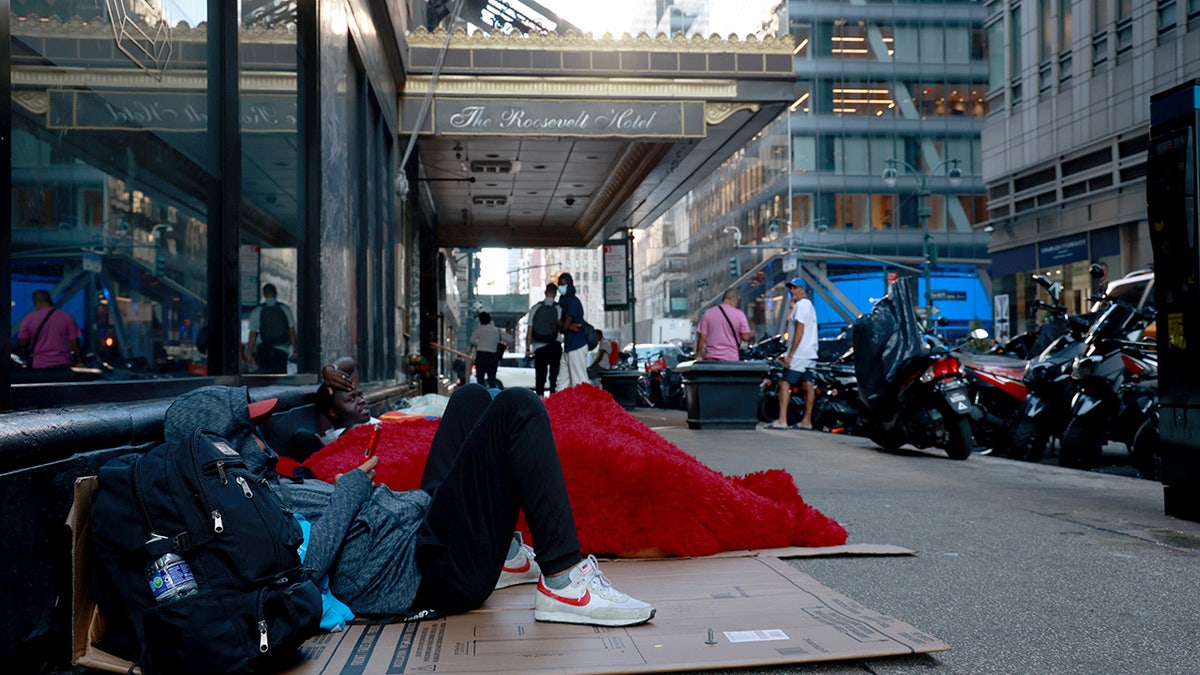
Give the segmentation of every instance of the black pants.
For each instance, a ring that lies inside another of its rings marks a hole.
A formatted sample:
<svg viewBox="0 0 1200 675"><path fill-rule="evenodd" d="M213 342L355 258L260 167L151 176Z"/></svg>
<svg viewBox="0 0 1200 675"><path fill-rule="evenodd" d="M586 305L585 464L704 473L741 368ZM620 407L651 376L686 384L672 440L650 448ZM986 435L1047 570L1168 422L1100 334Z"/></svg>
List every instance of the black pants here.
<svg viewBox="0 0 1200 675"><path fill-rule="evenodd" d="M493 401L485 388L472 384L460 388L452 395L432 443L421 487L432 495L432 501L418 538L417 561L423 577L414 609L432 608L447 614L466 612L482 604L493 591L508 551L519 512L523 510L537 548L537 560L544 573L551 574L568 569L582 558L561 467L545 407L532 391L514 388L499 392Z"/></svg>
<svg viewBox="0 0 1200 675"><path fill-rule="evenodd" d="M561 343L556 341L545 345L533 352L534 361L536 393L540 397L544 395L548 370L549 376L550 393L557 392L557 383L560 367L562 351Z"/></svg>
<svg viewBox="0 0 1200 675"><path fill-rule="evenodd" d="M475 360L476 380L477 383L486 387L496 388L498 386L496 374L499 363L499 353L495 352L477 351Z"/></svg>
<svg viewBox="0 0 1200 675"><path fill-rule="evenodd" d="M286 374L289 356L288 353L264 343L259 343L256 348L256 352L255 356L258 367L257 373L262 374Z"/></svg>

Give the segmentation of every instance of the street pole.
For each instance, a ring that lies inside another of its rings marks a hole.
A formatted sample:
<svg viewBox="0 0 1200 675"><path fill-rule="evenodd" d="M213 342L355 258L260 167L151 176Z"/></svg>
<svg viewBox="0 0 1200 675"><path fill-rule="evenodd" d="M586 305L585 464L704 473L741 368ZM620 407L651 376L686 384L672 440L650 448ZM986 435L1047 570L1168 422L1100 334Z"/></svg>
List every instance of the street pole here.
<svg viewBox="0 0 1200 675"><path fill-rule="evenodd" d="M627 289L631 336L631 343L634 347L632 356L634 369L637 370L638 365L636 343L637 345L635 282L634 283L633 263L634 259L633 252L634 241L633 228L629 227L626 231L627 239L626 253L627 269L629 273L627 280Z"/></svg>
<svg viewBox="0 0 1200 675"><path fill-rule="evenodd" d="M932 294L931 270L933 263L933 258L931 254L932 238L928 229L928 221L932 213L929 203L930 196L926 176L921 175L921 189L919 197L918 214L921 226L924 261L923 270L926 306L926 331L934 333L934 308Z"/></svg>
<svg viewBox="0 0 1200 675"><path fill-rule="evenodd" d="M963 178L958 159L949 159L941 161L927 172L922 171L902 159L891 158L887 160L888 167L883 171L882 177L887 187L896 187L899 173L896 167L897 163L919 179L918 204L918 218L920 222L922 241L922 249L924 256L923 274L925 290L926 330L934 332L934 308L932 294L932 268L936 263L936 249L928 228L928 221L932 214L928 178L944 167L949 167L945 174L951 187L957 186ZM948 221L945 226L949 228Z"/></svg>

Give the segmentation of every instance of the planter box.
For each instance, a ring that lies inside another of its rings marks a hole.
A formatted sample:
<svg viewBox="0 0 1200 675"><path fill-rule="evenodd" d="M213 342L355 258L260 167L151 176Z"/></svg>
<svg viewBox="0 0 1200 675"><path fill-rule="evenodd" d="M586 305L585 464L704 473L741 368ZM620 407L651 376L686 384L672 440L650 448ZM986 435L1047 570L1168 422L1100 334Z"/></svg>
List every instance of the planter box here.
<svg viewBox="0 0 1200 675"><path fill-rule="evenodd" d="M601 372L599 376L601 388L609 393L617 403L627 410L631 410L637 406L637 391L636 387L640 372L633 370L607 370Z"/></svg>
<svg viewBox="0 0 1200 675"><path fill-rule="evenodd" d="M687 403L687 422L690 429L754 429L757 425L757 409L760 385L768 370L768 364L764 361L692 361L679 364L674 371L682 376Z"/></svg>

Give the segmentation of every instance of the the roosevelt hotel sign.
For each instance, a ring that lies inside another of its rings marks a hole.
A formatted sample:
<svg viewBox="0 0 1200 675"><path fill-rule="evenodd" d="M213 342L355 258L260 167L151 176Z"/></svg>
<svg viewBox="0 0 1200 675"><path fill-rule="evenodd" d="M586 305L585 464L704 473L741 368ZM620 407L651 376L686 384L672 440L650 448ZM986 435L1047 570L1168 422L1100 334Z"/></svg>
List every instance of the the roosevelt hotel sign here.
<svg viewBox="0 0 1200 675"><path fill-rule="evenodd" d="M427 127L423 131L444 134L517 135L528 136L702 137L705 133L703 102L602 101L536 101L439 99L434 104L433 129Z"/></svg>

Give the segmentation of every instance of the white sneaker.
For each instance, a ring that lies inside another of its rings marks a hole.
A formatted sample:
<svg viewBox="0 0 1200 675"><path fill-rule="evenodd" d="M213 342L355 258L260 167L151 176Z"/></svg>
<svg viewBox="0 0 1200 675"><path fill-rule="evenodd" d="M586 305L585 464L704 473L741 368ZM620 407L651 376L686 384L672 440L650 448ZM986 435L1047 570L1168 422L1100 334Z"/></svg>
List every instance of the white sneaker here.
<svg viewBox="0 0 1200 675"><path fill-rule="evenodd" d="M590 555L569 571L570 584L566 588L557 590L548 587L543 578L539 580L535 604L534 618L538 621L570 623L605 626L626 626L640 624L648 621L654 617L655 609L652 605L635 599L613 588L610 581L600 572L595 557Z"/></svg>
<svg viewBox="0 0 1200 675"><path fill-rule="evenodd" d="M536 583L540 577L540 568L534 560L535 556L534 549L524 543L520 532L514 532L514 539L518 545L518 550L514 557L505 561L501 574L494 589L499 589L521 584Z"/></svg>

